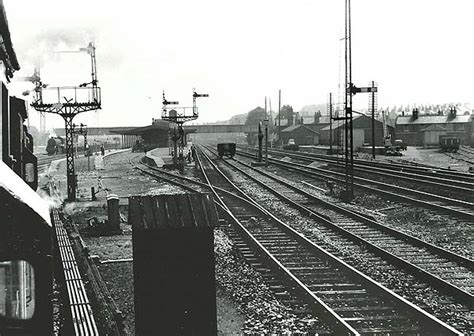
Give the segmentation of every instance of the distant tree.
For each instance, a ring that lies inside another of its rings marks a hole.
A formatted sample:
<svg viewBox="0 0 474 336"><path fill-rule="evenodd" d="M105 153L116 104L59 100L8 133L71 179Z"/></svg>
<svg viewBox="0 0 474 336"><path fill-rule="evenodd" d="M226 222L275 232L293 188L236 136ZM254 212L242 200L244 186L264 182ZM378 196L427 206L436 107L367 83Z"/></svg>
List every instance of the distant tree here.
<svg viewBox="0 0 474 336"><path fill-rule="evenodd" d="M246 122L245 120L245 125L258 125L258 123L263 121L265 118L265 112L264 108L260 107L257 107L249 112L248 111ZM253 145L257 142L256 141L255 133L246 133L247 141L249 145Z"/></svg>
<svg viewBox="0 0 474 336"><path fill-rule="evenodd" d="M265 118L265 110L261 107L256 107L256 108L248 112L246 122L245 120L245 125L249 125L256 124L259 122L264 120Z"/></svg>
<svg viewBox="0 0 474 336"><path fill-rule="evenodd" d="M288 121L288 126L289 126L293 125L294 113L292 106L288 105L283 105L280 111L281 119L287 119Z"/></svg>

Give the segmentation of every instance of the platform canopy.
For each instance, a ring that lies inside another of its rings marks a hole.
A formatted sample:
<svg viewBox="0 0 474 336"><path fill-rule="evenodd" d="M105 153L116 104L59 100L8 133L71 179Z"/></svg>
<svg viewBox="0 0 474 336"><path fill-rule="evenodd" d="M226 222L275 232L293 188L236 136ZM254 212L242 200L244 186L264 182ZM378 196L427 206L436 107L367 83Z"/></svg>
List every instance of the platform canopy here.
<svg viewBox="0 0 474 336"><path fill-rule="evenodd" d="M142 136L143 135L151 132L162 131L168 131L169 129L173 129L176 124L166 121L158 119L155 119L152 125L141 127L137 127L124 130L110 130L110 133L116 134L127 135L138 135ZM194 133L197 129L191 129L187 128L185 133Z"/></svg>

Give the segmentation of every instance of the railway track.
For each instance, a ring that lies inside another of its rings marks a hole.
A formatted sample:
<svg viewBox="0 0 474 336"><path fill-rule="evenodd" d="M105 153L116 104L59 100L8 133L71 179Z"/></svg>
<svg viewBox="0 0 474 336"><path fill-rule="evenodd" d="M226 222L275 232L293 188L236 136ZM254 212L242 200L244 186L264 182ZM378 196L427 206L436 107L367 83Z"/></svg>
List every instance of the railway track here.
<svg viewBox="0 0 474 336"><path fill-rule="evenodd" d="M65 154L54 155L48 156L50 155L41 154L37 156L38 172L41 173L45 171L50 165L54 160L64 159L65 158Z"/></svg>
<svg viewBox="0 0 474 336"><path fill-rule="evenodd" d="M208 181L212 181L215 196L221 210L227 219L234 223L234 229L245 242L242 246L244 255L250 254L253 261L265 270L270 269L273 276L278 273L279 282L286 284L276 286L280 291L280 296L289 298L293 295L301 297L314 314L324 320L327 325L338 334L346 334L415 333L460 334L459 332L374 281L318 246L275 217L246 196L221 175L216 173L216 168L207 161L198 163L206 173ZM326 333L326 326L317 325L316 330ZM187 179L195 183L195 180Z"/></svg>
<svg viewBox="0 0 474 336"><path fill-rule="evenodd" d="M454 159L459 161L463 161L471 165L474 165L474 151L472 148L465 146L461 146L457 152L455 153L444 152L444 154Z"/></svg>
<svg viewBox="0 0 474 336"><path fill-rule="evenodd" d="M79 336L92 336L99 335L98 329L94 317L90 302L87 295L86 291L73 250L72 244L60 218L57 210L53 210L52 214L59 251L65 279L65 284L67 289L71 314L73 326L74 335Z"/></svg>
<svg viewBox="0 0 474 336"><path fill-rule="evenodd" d="M441 322L419 308L379 284L318 246L264 209L248 197L242 198L231 197L223 190L244 195L208 158L206 164L201 163L203 172L215 187L215 191L222 206L228 209L229 216L234 217L236 223L240 223L240 229L254 240L254 245L260 245L260 254L265 252L265 260L271 260L275 263L271 268L278 271L299 293L304 293L306 302L313 302L312 306L316 305L318 311L323 310L326 321L342 332L356 334L405 333L430 332L445 333L458 332L443 323L444 331L429 324Z"/></svg>
<svg viewBox="0 0 474 336"><path fill-rule="evenodd" d="M457 192L467 193L471 193L474 187L474 178L471 174L458 172L451 170L432 167L428 167L420 168L409 165L405 165L394 162L388 163L355 159L354 162L354 172L367 173L375 173L383 177L396 178L410 182L421 183ZM277 150L271 149L269 153L276 156L286 156L306 162L311 162L316 161L326 163L336 167L341 165L341 159L331 156L311 153ZM253 152L254 148L244 146L245 149Z"/></svg>
<svg viewBox="0 0 474 336"><path fill-rule="evenodd" d="M439 212L449 214L453 216L471 221L474 221L474 203L463 201L419 191L408 188L396 186L395 185L358 177L354 177L354 186L362 190L378 194L404 202L412 204ZM279 167L304 175L325 180L331 180L337 183L344 181L344 174L295 162L287 162L269 157L269 162ZM253 155L239 151L238 154L248 157L253 157Z"/></svg>
<svg viewBox="0 0 474 336"><path fill-rule="evenodd" d="M474 306L474 299L472 294L474 287L472 280L474 276L474 261L383 225L360 214L326 201L305 190L306 186L289 182L280 177L255 168L236 159L224 162L276 196L295 207L300 211L321 223L324 227L324 233L335 239L340 237L354 241L357 244L363 244L366 248L374 253L382 255L384 259L398 267L402 267L416 277L420 277L426 282L441 291L453 296L471 308Z"/></svg>

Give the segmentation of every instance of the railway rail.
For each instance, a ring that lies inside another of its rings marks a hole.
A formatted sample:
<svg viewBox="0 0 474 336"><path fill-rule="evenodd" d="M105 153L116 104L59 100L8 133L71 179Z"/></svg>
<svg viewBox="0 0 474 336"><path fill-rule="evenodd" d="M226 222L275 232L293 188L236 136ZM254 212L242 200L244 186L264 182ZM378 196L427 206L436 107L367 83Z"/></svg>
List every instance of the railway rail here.
<svg viewBox="0 0 474 336"><path fill-rule="evenodd" d="M63 269L67 288L74 332L76 336L94 336L99 335L98 329L94 318L91 306L85 288L74 254L71 242L60 218L57 210L53 210L52 215Z"/></svg>
<svg viewBox="0 0 474 336"><path fill-rule="evenodd" d="M334 234L364 245L369 250L384 257L390 263L402 267L415 276L420 278L439 290L457 298L472 308L474 304L474 298L472 294L474 287L472 280L474 276L474 261L409 235L383 225L358 213L326 201L305 190L305 186L291 183L278 176L253 167L247 163L235 159L223 161L227 164L286 202L294 206L303 213L317 220L327 229L325 233L335 238Z"/></svg>
<svg viewBox="0 0 474 336"><path fill-rule="evenodd" d="M43 172L50 166L51 162L56 160L63 159L65 158L65 154L52 155L52 156L47 155L43 154L39 154L37 157L38 168L38 172L41 173Z"/></svg>
<svg viewBox="0 0 474 336"><path fill-rule="evenodd" d="M469 220L474 222L474 203L454 199L425 192L413 190L409 188L401 187L390 184L359 177L354 177L354 186L360 189L392 198L436 211L449 214L456 217ZM269 157L269 162L275 165L301 174L326 180L332 180L338 183L344 182L344 174L299 163L293 162L287 162ZM237 151L237 154L243 155L249 157L253 157L252 154Z"/></svg>
<svg viewBox="0 0 474 336"><path fill-rule="evenodd" d="M387 177L394 176L411 181L422 181L425 183L434 183L435 186L443 186L456 191L465 192L473 191L474 186L474 176L470 174L432 166L415 166L408 164L402 164L394 162L387 163L378 161L373 161L354 159L354 170L362 172L373 172ZM315 160L335 165L340 165L342 159L332 156L312 153L298 152L272 149L268 152L273 155L286 156L293 158L311 162ZM242 148L253 152L257 149L247 146L239 146Z"/></svg>
<svg viewBox="0 0 474 336"><path fill-rule="evenodd" d="M304 297L310 308L338 333L351 334L402 333L430 332L440 334L460 334L459 332L379 284L318 246L284 223L250 199L245 194L216 172L216 167L209 167L210 161L199 163L214 186L215 197L228 220L232 220L236 229L245 239L248 246L258 250L256 254L261 263L279 274L286 286L282 293L291 292L291 288Z"/></svg>

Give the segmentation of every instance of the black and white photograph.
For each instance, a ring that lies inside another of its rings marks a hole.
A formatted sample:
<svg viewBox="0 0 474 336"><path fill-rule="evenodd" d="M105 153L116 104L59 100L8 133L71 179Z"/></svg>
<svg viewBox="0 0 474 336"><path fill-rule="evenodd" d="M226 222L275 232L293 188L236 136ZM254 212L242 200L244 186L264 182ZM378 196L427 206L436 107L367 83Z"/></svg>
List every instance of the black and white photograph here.
<svg viewBox="0 0 474 336"><path fill-rule="evenodd" d="M0 336L64 336L413 335L474 335L474 2L470 0L157 0L114 1L100 0L0 0Z"/></svg>

